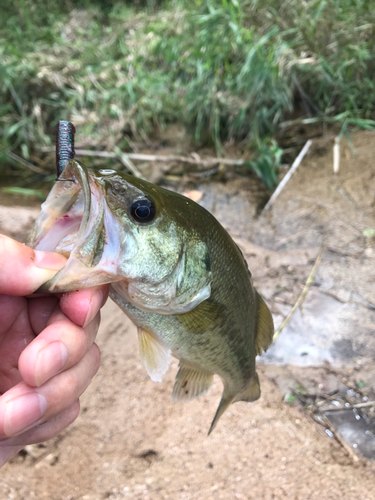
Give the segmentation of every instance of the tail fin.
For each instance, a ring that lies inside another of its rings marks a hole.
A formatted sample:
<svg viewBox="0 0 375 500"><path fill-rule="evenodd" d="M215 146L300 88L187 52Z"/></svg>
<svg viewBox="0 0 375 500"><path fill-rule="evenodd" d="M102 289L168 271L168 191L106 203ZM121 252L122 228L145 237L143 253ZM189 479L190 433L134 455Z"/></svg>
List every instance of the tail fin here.
<svg viewBox="0 0 375 500"><path fill-rule="evenodd" d="M232 402L242 401L251 402L259 399L261 393L260 388L259 379L257 373L255 373L246 389L234 396L231 393L230 396L224 388L223 395L209 430L208 435L214 430L220 418Z"/></svg>
<svg viewBox="0 0 375 500"><path fill-rule="evenodd" d="M209 430L208 435L212 434L211 433L215 428L218 422L218 421L222 415L231 403L233 402L234 398L231 394L231 396L225 395L225 389L222 398L218 407L216 413L212 422Z"/></svg>
<svg viewBox="0 0 375 500"><path fill-rule="evenodd" d="M240 401L251 402L256 401L254 400L260 399L259 398L261 394L260 387L259 378L257 373L255 373L255 374L252 378L250 383L245 390L238 394L234 400L234 402Z"/></svg>

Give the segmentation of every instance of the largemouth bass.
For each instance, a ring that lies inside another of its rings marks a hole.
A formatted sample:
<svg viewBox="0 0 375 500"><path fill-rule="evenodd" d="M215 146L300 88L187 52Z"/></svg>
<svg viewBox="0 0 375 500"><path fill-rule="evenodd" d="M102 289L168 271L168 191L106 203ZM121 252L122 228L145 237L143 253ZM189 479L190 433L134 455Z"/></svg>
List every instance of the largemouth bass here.
<svg viewBox="0 0 375 500"><path fill-rule="evenodd" d="M187 401L204 394L211 386L214 373L221 377L224 387L222 398L210 428L210 433L227 407L235 401L254 401L260 397L260 388L254 359L272 343L273 323L269 309L255 289L244 257L227 232L210 213L190 199L129 175L118 173L114 170L89 171L74 160L70 160L52 189L30 234L28 244L35 249L60 252L68 257L65 267L43 286L41 291L64 292L106 283L110 283L110 296L138 328L140 357L152 380L161 382L173 355L180 361L172 396L175 401Z"/></svg>

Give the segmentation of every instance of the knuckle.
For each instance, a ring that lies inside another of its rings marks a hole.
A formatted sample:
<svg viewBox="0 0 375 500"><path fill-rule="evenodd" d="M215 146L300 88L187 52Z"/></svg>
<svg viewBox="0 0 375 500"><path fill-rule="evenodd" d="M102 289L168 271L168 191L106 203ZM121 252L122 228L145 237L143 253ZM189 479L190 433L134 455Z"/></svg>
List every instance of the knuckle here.
<svg viewBox="0 0 375 500"><path fill-rule="evenodd" d="M94 343L91 348L90 350L91 356L92 354L93 362L94 374L98 371L100 366L101 360L101 355L100 350L96 343Z"/></svg>
<svg viewBox="0 0 375 500"><path fill-rule="evenodd" d="M68 414L68 421L67 425L69 425L75 421L78 417L80 413L80 402L77 398L68 410L66 410Z"/></svg>
<svg viewBox="0 0 375 500"><path fill-rule="evenodd" d="M87 342L87 348L90 348L97 334L99 328L100 322L100 313L98 313L92 321L85 327L83 329L85 333Z"/></svg>

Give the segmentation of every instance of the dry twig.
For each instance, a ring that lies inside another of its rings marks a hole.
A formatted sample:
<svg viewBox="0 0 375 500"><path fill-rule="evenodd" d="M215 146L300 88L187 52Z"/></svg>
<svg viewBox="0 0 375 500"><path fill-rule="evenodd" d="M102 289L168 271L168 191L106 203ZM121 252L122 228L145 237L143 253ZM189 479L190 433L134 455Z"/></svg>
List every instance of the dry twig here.
<svg viewBox="0 0 375 500"><path fill-rule="evenodd" d="M117 147L114 147L114 152L116 156L127 169L136 177L146 180L145 178L139 170L130 160L128 155L124 153Z"/></svg>
<svg viewBox="0 0 375 500"><path fill-rule="evenodd" d="M274 333L273 340L274 342L281 332L283 330L290 320L297 308L301 306L307 295L309 288L313 282L316 270L320 263L326 245L324 241L320 249L316 259L313 267L308 277L304 287L301 293L296 302L287 316L282 323L278 330Z"/></svg>
<svg viewBox="0 0 375 500"><path fill-rule="evenodd" d="M37 173L43 173L43 170L40 168L35 166L29 162L20 157L12 152L8 150L6 152L7 156L8 156L19 163L25 166L31 170Z"/></svg>
<svg viewBox="0 0 375 500"><path fill-rule="evenodd" d="M154 155L134 153L126 153L126 157L130 160L148 162L180 162L194 165L213 166L220 164L232 166L242 166L247 164L248 160L242 160L226 158L197 158L174 155ZM117 158L120 156L114 152L79 149L75 149L75 156L87 156L107 158ZM40 151L47 152L54 151L54 148L48 147L42 147Z"/></svg>
<svg viewBox="0 0 375 500"><path fill-rule="evenodd" d="M330 408L326 410L323 411L327 412L336 411L341 411L357 409L373 407L375 407L375 401L374 401L363 402L365 403L352 404L348 406Z"/></svg>
<svg viewBox="0 0 375 500"><path fill-rule="evenodd" d="M337 136L335 139L334 143L333 152L333 171L336 175L339 171L340 165L340 136Z"/></svg>
<svg viewBox="0 0 375 500"><path fill-rule="evenodd" d="M333 368L328 366L322 367L327 371L332 374L345 385L350 389L364 397L368 397L368 394L361 389L356 386L349 381L348 378L342 375L337 371Z"/></svg>
<svg viewBox="0 0 375 500"><path fill-rule="evenodd" d="M293 163L291 167L274 192L264 208L262 214L266 212L273 204L284 188L285 186L299 166L311 145L313 140L308 140Z"/></svg>
<svg viewBox="0 0 375 500"><path fill-rule="evenodd" d="M312 410L315 412L320 411L322 410L319 410L320 407L327 403L327 401L335 401L337 400L337 396L338 390L336 390L334 395L318 395L315 397L320 398L325 398L320 401L317 402L313 405Z"/></svg>

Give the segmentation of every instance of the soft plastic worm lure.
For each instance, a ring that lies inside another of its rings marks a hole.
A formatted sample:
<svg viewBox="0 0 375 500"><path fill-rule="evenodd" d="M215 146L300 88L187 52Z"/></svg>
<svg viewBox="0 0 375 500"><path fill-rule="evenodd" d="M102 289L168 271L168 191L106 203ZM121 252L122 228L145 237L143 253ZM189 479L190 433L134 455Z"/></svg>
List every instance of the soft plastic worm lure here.
<svg viewBox="0 0 375 500"><path fill-rule="evenodd" d="M57 128L56 141L56 159L57 177L59 178L66 165L69 160L74 159L75 152L74 149L74 135L76 131L74 126L70 121L60 120Z"/></svg>

